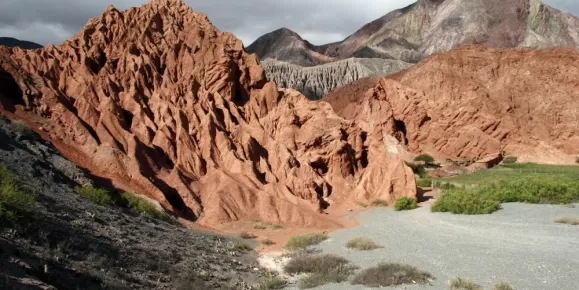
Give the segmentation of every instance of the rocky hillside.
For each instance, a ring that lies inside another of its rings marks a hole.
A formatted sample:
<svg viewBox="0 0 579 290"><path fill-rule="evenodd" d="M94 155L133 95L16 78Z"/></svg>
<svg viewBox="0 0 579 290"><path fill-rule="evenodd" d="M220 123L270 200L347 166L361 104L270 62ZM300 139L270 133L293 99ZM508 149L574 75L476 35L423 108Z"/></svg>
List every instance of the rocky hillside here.
<svg viewBox="0 0 579 290"><path fill-rule="evenodd" d="M279 90L275 83L267 81L257 58L244 52L242 42L230 34L217 30L205 15L196 13L181 0L153 0L144 5L121 12L111 6L99 17L93 18L76 36L60 45L31 50L0 48L0 102L2 110L11 112L51 141L66 157L100 177L110 179L115 187L143 194L158 201L167 209L209 227L219 228L232 221L255 220L286 225L328 228L342 226L319 211L360 200L364 202L377 199L392 201L399 196L415 196L415 176L392 147L384 146L390 139L371 123L352 122L338 117L327 103L309 101L302 95L292 90Z"/></svg>
<svg viewBox="0 0 579 290"><path fill-rule="evenodd" d="M255 254L235 246L232 239L195 231L183 227L175 222L159 220L145 214L140 215L126 208L97 205L81 197L74 189L78 186L96 184L102 180L93 181L92 177L58 154L57 150L21 123L8 121L0 114L0 187L1 192L0 209L6 209L6 170L18 181L11 184L11 193L15 192L14 183L27 195L36 194L36 201L19 214L22 218L8 225L4 212L0 212L0 288L8 290L17 289L246 289L257 283L258 276Z"/></svg>
<svg viewBox="0 0 579 290"><path fill-rule="evenodd" d="M22 41L14 38L4 37L0 37L0 45L8 47L19 47L23 49L33 49L42 48L43 46L39 44L32 42L26 41Z"/></svg>
<svg viewBox="0 0 579 290"><path fill-rule="evenodd" d="M269 34L255 41L247 50L252 53L256 53L260 60L273 59L304 66L303 55L316 55L320 64L332 59L339 60L353 57L358 58L372 58L395 59L410 63L416 63L434 53L447 51L463 45L476 44L497 48L520 47L546 48L551 47L579 47L579 18L570 14L555 9L536 0L420 0L409 6L392 12L366 25L342 41L320 46L299 46L303 48L299 53L294 53L286 46L290 41L280 35L273 39ZM289 88L299 89L299 79L289 79L292 75L277 80L281 83L288 84ZM294 39L302 39L294 32L288 33ZM316 86L315 90L324 91L324 87ZM331 77L320 75L315 79ZM267 71L267 75L273 75L274 71ZM299 90L307 94L307 89Z"/></svg>
<svg viewBox="0 0 579 290"><path fill-rule="evenodd" d="M376 59L362 59L353 58L311 67L303 67L284 62L269 60L263 61L262 65L266 73L267 79L274 82L279 86L285 88L292 88L298 90L310 99L317 100L327 93L337 87L345 85L361 78L372 76L381 76L391 74L409 66L410 64L398 60Z"/></svg>
<svg viewBox="0 0 579 290"><path fill-rule="evenodd" d="M375 78L363 79L338 89L325 96L323 100L331 103L336 112L346 119L381 123L413 152L426 152L438 158L465 159L474 160L489 154L501 152L519 157L519 161L573 164L579 154L579 80L575 77L579 72L579 52L574 49L491 49L478 46L472 46L434 55L417 65L385 78Z"/></svg>

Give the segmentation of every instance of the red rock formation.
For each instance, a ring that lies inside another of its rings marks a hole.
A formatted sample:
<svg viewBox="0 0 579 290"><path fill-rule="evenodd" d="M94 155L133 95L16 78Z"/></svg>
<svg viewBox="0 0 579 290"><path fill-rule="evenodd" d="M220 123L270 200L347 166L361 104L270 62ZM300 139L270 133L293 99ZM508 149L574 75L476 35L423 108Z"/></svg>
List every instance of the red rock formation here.
<svg viewBox="0 0 579 290"><path fill-rule="evenodd" d="M338 89L323 98L330 102L338 114L347 119L379 122L386 134L398 134L399 138L412 152L427 152L439 158L462 158L476 160L487 155L502 152L518 156L520 161L531 161L547 163L574 163L579 150L579 53L573 49L553 49L543 50L521 49L493 49L471 46L432 56L414 67L380 80L372 79L363 80Z"/></svg>
<svg viewBox="0 0 579 290"><path fill-rule="evenodd" d="M81 32L61 45L32 50L0 47L0 101L2 109L38 128L42 126L43 136L52 141L64 155L97 175L111 179L118 188L145 194L159 201L165 206L209 226L217 226L225 222L256 218L270 222L317 227L336 226L337 222L317 213L319 198L333 205L361 200L367 201L379 198L391 201L396 197L414 195L416 187L412 171L404 165L399 155L387 150L387 137L366 122L348 121L338 117L327 103L311 102L295 91L279 91L275 84L267 81L256 57L245 53L241 42L232 35L217 30L204 15L195 12L179 0L154 0L144 5L121 12L109 6L103 15L90 21ZM31 88L30 96L22 95Z"/></svg>

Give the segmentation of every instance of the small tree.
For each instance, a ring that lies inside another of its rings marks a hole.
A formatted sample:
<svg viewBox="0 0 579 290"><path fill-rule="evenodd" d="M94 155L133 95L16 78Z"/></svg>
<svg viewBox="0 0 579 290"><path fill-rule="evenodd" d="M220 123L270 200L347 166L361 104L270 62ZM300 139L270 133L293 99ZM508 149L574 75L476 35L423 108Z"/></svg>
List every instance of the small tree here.
<svg viewBox="0 0 579 290"><path fill-rule="evenodd" d="M435 161L433 157L428 154L422 154L418 156L413 160L416 161L421 161L426 163L424 164L430 164L434 162Z"/></svg>

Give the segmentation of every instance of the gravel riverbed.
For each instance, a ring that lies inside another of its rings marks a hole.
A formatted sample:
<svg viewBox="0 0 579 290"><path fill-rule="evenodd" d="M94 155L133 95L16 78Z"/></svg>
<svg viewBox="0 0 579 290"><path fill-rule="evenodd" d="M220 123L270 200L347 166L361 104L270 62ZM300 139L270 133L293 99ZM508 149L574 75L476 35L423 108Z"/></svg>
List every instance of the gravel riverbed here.
<svg viewBox="0 0 579 290"><path fill-rule="evenodd" d="M503 205L503 209L491 215L466 216L443 213L431 213L429 206L406 212L396 212L390 208L370 210L355 216L361 223L358 227L337 231L331 234L328 240L318 246L323 252L343 256L362 269L374 266L381 262L397 262L410 264L433 274L436 278L431 285L413 285L388 288L393 289L448 289L449 280L457 277L468 278L488 289L495 283L500 281L509 282L515 289L536 290L579 290L579 226L553 223L553 218L563 216L572 216L579 217L579 205L575 208L558 205L534 205L513 203ZM346 248L345 244L354 237L368 237L383 245L383 249L366 252L353 251ZM347 283L326 285L315 289L369 289L362 286L354 286Z"/></svg>

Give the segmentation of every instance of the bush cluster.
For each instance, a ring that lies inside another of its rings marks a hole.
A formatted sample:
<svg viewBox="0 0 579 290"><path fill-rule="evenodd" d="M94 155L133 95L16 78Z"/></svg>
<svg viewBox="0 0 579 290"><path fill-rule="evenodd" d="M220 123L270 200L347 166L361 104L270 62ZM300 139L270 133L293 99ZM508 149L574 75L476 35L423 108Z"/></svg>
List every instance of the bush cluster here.
<svg viewBox="0 0 579 290"><path fill-rule="evenodd" d="M537 204L568 204L579 201L579 181L575 181L563 180L551 177L539 178L532 178L523 177L500 181L487 185L481 185L470 188L455 188L444 190L432 207L432 211L437 212L449 212L457 214L488 214L500 209L500 203L519 202Z"/></svg>
<svg viewBox="0 0 579 290"><path fill-rule="evenodd" d="M402 198L398 198L395 202L394 207L396 211L409 210L415 209L419 206L417 206L417 201L415 198L405 197L400 197Z"/></svg>

